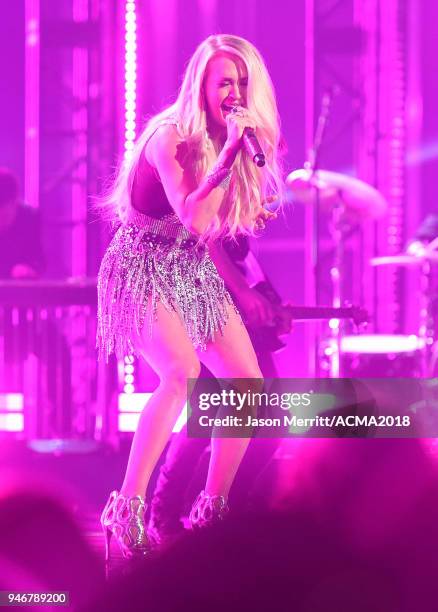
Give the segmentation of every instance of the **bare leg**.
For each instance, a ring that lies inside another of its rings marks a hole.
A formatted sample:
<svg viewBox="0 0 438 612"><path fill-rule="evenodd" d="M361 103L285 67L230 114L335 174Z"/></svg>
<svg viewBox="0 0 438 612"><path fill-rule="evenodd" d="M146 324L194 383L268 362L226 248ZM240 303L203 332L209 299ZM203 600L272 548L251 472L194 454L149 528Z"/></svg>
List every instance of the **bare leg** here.
<svg viewBox="0 0 438 612"><path fill-rule="evenodd" d="M160 377L160 385L153 394L140 417L137 429L134 435L125 476L121 491L125 496L144 495L152 472L165 446L186 399L187 393L187 378L198 378L200 366L196 353L179 317L176 313L169 311L159 302L157 313L157 319L154 323L151 338L146 325L141 335L136 341L139 351Z"/></svg>
<svg viewBox="0 0 438 612"><path fill-rule="evenodd" d="M206 351L198 353L200 358L216 378L247 378L262 379L263 376L258 365L257 359L247 331L238 315L231 306L229 312L229 319L224 329L223 336L219 332L213 341L208 346ZM250 442L250 438L218 438L212 437L211 455L205 492L210 495L223 495L226 499L240 463Z"/></svg>

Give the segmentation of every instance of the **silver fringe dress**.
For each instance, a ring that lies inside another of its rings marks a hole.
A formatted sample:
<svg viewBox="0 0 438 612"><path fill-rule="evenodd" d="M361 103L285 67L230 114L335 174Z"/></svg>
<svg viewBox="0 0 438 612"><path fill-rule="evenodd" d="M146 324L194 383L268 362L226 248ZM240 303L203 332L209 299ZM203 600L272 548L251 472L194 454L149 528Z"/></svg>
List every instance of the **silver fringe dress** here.
<svg viewBox="0 0 438 612"><path fill-rule="evenodd" d="M98 313L97 346L99 357L107 358L113 351L119 359L139 352L133 342L133 336L139 334L147 324L150 335L157 310L157 305L160 301L166 308L179 313L188 335L195 348L205 349L207 343L214 338L214 334L222 331L228 317L228 306L234 304L209 255L207 246L199 241L196 236L188 232L174 213L157 219L132 209L130 221L118 229L103 257L98 276Z"/></svg>

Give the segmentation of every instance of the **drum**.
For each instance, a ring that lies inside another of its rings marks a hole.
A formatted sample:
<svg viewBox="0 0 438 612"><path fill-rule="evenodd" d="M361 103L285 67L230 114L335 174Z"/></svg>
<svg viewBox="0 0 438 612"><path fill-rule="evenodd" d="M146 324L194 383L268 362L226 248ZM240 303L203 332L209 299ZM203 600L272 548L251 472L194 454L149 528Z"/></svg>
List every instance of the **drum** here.
<svg viewBox="0 0 438 612"><path fill-rule="evenodd" d="M367 335L344 336L341 340L341 360L342 376L347 377L376 378L388 377L403 378L416 378L422 376L422 363L425 345L424 340L415 335L400 335L371 334Z"/></svg>

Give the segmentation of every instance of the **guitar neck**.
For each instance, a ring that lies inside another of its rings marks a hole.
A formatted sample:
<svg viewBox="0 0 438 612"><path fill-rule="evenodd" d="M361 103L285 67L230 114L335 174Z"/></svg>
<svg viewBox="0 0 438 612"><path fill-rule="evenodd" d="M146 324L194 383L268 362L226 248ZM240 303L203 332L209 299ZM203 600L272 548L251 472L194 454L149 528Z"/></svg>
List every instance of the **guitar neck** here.
<svg viewBox="0 0 438 612"><path fill-rule="evenodd" d="M315 306L317 307L295 306L286 306L290 313L294 321L298 321L334 319L349 319L354 318L354 309L350 307L342 307L338 308L332 307L323 307Z"/></svg>
<svg viewBox="0 0 438 612"><path fill-rule="evenodd" d="M318 306L303 306L281 305L281 299L269 281L264 281L259 283L253 287L266 298L270 301L273 306L286 310L291 318L295 321L322 320L335 319L348 319L353 320L356 326L369 321L369 316L366 310L356 306L340 307Z"/></svg>

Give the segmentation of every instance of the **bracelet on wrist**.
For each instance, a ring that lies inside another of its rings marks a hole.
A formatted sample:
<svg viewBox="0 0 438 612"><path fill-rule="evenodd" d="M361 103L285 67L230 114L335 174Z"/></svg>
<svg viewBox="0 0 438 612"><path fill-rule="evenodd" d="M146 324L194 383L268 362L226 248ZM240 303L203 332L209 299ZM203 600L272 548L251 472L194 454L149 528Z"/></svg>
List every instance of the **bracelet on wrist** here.
<svg viewBox="0 0 438 612"><path fill-rule="evenodd" d="M230 182L231 176L231 169L226 167L221 162L217 162L208 172L206 176L207 182L214 187L220 187L225 190L228 188Z"/></svg>

